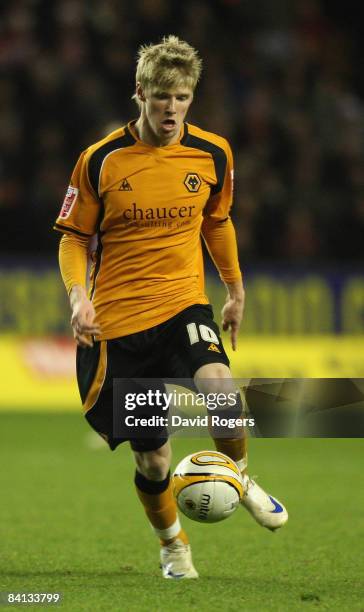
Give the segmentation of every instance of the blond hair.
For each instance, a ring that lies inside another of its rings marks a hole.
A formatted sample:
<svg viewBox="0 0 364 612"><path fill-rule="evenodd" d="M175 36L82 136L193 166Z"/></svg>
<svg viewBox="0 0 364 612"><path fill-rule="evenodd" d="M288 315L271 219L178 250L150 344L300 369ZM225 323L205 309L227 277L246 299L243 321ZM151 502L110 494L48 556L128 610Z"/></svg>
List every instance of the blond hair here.
<svg viewBox="0 0 364 612"><path fill-rule="evenodd" d="M173 87L187 87L194 91L202 70L202 62L196 50L186 42L173 35L163 37L161 43L155 44L144 45L139 48L136 75L136 82L139 82L144 91L153 89L162 90L167 90ZM134 94L134 98L140 106L140 99Z"/></svg>

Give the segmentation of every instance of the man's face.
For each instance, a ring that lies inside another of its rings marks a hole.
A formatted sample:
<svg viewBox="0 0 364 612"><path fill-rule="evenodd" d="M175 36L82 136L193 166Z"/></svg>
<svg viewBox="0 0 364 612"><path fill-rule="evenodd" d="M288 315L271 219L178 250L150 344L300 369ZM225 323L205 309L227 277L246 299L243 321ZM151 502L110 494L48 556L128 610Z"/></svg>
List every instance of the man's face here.
<svg viewBox="0 0 364 612"><path fill-rule="evenodd" d="M168 144L177 141L186 115L193 98L193 93L191 89L185 86L180 86L165 91L159 90L152 90L144 93L144 113L150 128L157 140L162 144Z"/></svg>

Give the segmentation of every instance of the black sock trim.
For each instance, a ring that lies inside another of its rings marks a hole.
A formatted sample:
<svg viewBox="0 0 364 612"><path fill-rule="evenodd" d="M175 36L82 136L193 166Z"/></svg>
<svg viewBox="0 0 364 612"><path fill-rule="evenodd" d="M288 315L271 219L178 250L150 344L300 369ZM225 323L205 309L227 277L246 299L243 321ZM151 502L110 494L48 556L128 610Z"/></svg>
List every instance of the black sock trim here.
<svg viewBox="0 0 364 612"><path fill-rule="evenodd" d="M136 469L134 482L137 488L141 491L148 494L157 495L162 493L168 488L170 480L170 471L166 478L162 481L153 481L148 479L137 470Z"/></svg>

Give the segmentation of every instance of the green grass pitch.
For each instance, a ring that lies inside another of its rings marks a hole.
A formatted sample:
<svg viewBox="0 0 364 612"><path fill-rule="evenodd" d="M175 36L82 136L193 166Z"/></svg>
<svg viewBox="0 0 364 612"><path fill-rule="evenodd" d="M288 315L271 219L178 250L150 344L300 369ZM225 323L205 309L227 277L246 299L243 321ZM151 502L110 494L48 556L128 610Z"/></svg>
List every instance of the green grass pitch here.
<svg viewBox="0 0 364 612"><path fill-rule="evenodd" d="M343 610L364 611L363 567L364 496L363 475L363 440L293 439L252 439L250 446L250 474L259 474L261 484L284 502L290 511L290 521L280 533L273 534L259 527L245 511L240 509L227 521L214 525L203 525L182 520L191 538L195 564L200 574L200 581L163 581L158 566L158 546L134 494L133 483L134 468L128 444L112 453L106 449L89 448L89 427L78 414L20 414L0 413L0 461L1 469L0 510L0 591L25 592L61 592L63 598L57 609L68 611L98 611L155 612L224 610L224 612L247 611ZM213 447L209 439L180 439L173 440L174 464L191 451Z"/></svg>

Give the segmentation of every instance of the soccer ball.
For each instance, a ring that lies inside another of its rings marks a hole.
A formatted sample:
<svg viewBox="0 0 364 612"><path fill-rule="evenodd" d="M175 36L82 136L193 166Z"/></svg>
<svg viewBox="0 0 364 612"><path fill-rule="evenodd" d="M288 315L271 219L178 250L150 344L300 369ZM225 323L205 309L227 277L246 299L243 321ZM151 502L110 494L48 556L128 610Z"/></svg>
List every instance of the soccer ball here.
<svg viewBox="0 0 364 612"><path fill-rule="evenodd" d="M213 523L221 521L229 517L236 510L243 495L243 485L241 473L237 465L225 454L215 451L204 450L185 457L177 466L173 475L174 491L179 509L190 519L204 523Z"/></svg>

